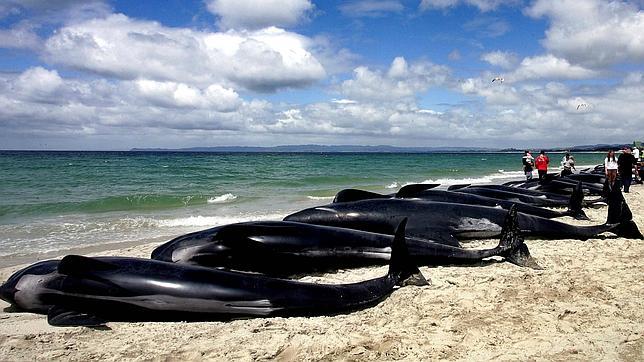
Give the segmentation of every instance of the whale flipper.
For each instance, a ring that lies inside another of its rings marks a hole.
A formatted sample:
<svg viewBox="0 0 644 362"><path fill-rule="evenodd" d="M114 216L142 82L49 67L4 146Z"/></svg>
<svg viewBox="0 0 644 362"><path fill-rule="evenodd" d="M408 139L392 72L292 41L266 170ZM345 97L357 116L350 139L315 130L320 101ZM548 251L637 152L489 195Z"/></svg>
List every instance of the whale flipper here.
<svg viewBox="0 0 644 362"><path fill-rule="evenodd" d="M55 326L78 326L95 327L105 325L107 321L92 314L76 311L57 306L52 306L47 313L47 320L50 325Z"/></svg>

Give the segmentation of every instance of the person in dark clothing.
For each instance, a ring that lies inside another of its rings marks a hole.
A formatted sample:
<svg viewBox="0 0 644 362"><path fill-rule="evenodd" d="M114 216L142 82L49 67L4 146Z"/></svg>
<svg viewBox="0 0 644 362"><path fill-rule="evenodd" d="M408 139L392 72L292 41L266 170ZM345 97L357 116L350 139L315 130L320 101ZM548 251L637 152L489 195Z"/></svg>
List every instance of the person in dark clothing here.
<svg viewBox="0 0 644 362"><path fill-rule="evenodd" d="M526 150L522 158L523 169L527 180L531 180L532 178L533 167L534 163L534 159L531 154L529 150Z"/></svg>
<svg viewBox="0 0 644 362"><path fill-rule="evenodd" d="M618 172L621 178L625 193L629 193L630 186L632 181L633 173L633 168L636 163L636 160L631 151L630 147L627 147L619 157L617 162L618 164Z"/></svg>

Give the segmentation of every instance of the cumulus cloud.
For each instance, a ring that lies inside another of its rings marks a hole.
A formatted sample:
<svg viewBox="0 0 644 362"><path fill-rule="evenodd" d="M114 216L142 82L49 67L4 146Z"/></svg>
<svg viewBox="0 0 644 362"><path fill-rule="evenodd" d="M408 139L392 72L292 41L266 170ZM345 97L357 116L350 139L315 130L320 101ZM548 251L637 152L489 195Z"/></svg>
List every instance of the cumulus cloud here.
<svg viewBox="0 0 644 362"><path fill-rule="evenodd" d="M35 50L41 46L41 40L36 33L33 25L27 22L22 22L8 29L0 29L0 48L30 49Z"/></svg>
<svg viewBox="0 0 644 362"><path fill-rule="evenodd" d="M271 26L282 27L288 27L293 26L307 17L314 7L310 0L265 0L261 1L247 0L211 0L207 2L207 9L212 13L219 16L219 25L225 29L258 29Z"/></svg>
<svg viewBox="0 0 644 362"><path fill-rule="evenodd" d="M56 71L35 67L18 75L0 74L0 142L5 147L25 148L13 140L44 140L70 146L77 139L100 141L104 148L114 147L116 140L125 147L162 145L168 147L210 144L215 140L229 144L322 143L379 143L409 145L444 145L457 141L479 146L518 145L538 145L543 146L605 141L609 139L630 139L644 109L639 99L644 91L644 81L640 72L629 73L622 83L606 88L586 88L558 82L492 85L486 77L468 79L459 84L459 90L470 99L467 104L456 104L439 111L422 107L407 97L389 100L344 98L308 104L282 106L262 100L243 100L232 90L220 85L212 85L202 88L181 83L146 80L87 80L62 78ZM386 72L375 72L381 80L406 82L414 78L416 63L397 58ZM575 109L579 102L593 104L592 108L582 111ZM146 134L145 144L129 135ZM579 132L579 124L585 124L584 132Z"/></svg>
<svg viewBox="0 0 644 362"><path fill-rule="evenodd" d="M493 51L481 55L481 59L494 66L497 66L504 69L510 69L516 66L518 61L517 55L511 52Z"/></svg>
<svg viewBox="0 0 644 362"><path fill-rule="evenodd" d="M204 86L215 83L258 91L270 92L280 88L306 86L326 76L326 72L319 62L309 51L310 39L278 28L267 28L256 31L203 32L187 29L165 27L156 22L133 20L122 14L115 14L104 18L96 19L63 27L45 42L45 56L49 61L87 71L124 79L143 78L160 81L172 81Z"/></svg>
<svg viewBox="0 0 644 362"><path fill-rule="evenodd" d="M349 17L379 17L384 16L390 13L401 13L404 9L403 5L400 1L390 0L362 0L358 1L346 2L339 7L342 14Z"/></svg>
<svg viewBox="0 0 644 362"><path fill-rule="evenodd" d="M436 9L445 9L462 5L466 5L478 7L477 8L482 11L490 11L495 9L502 5L515 5L521 1L515 0L422 0L419 6L421 11Z"/></svg>
<svg viewBox="0 0 644 362"><path fill-rule="evenodd" d="M637 5L620 1L588 0L584 1L570 0L537 0L526 10L526 14L535 18L547 17L551 20L543 44L549 51L558 56L588 67L602 67L621 62L640 61L644 60L644 14Z"/></svg>
<svg viewBox="0 0 644 362"><path fill-rule="evenodd" d="M559 58L551 54L547 55L523 58L519 66L509 77L512 81L516 81L534 79L589 79L600 75L597 71L585 68L583 66L571 64L565 59Z"/></svg>
<svg viewBox="0 0 644 362"><path fill-rule="evenodd" d="M225 88L216 84L211 85L202 90L183 83L169 82L161 82L142 79L135 82L137 89L143 97L152 103L163 107L176 108L207 108L222 112L228 112L236 109L241 105L241 100L238 95L234 90Z"/></svg>
<svg viewBox="0 0 644 362"><path fill-rule="evenodd" d="M341 84L341 92L349 98L386 101L397 100L407 98L412 98L419 92L426 91L429 87L443 84L448 80L450 71L447 67L433 64L429 62L421 61L410 64L402 57L396 57L386 73L362 66L355 69L353 78L345 81Z"/></svg>
<svg viewBox="0 0 644 362"><path fill-rule="evenodd" d="M34 67L26 70L18 77L15 83L15 88L19 95L34 100L46 100L64 83L56 70L48 70L41 67Z"/></svg>

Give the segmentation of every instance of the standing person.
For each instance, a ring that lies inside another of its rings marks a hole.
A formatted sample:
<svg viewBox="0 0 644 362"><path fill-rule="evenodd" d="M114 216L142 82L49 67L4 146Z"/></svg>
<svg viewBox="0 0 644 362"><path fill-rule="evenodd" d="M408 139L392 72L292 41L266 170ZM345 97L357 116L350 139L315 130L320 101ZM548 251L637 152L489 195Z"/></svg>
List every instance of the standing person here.
<svg viewBox="0 0 644 362"><path fill-rule="evenodd" d="M532 179L532 175L534 163L534 159L531 154L529 150L525 150L522 159L523 168L526 178L526 180L530 180Z"/></svg>
<svg viewBox="0 0 644 362"><path fill-rule="evenodd" d="M547 174L548 165L549 163L549 159L547 155L546 156L545 151L541 150L540 155L536 158L535 163L535 165L538 171L539 179L540 183L543 183Z"/></svg>
<svg viewBox="0 0 644 362"><path fill-rule="evenodd" d="M640 155L640 151L638 147L634 147L633 151L633 155L636 161L635 169L634 174L635 178L635 182L641 184L642 180L640 176L640 170L639 172L641 162Z"/></svg>
<svg viewBox="0 0 644 362"><path fill-rule="evenodd" d="M621 178L625 193L629 193L630 186L632 181L633 172L633 168L636 163L636 161L631 151L631 147L626 147L623 152L619 157L618 162L618 172Z"/></svg>
<svg viewBox="0 0 644 362"><path fill-rule="evenodd" d="M605 172L607 179L606 181L610 189L613 187L617 176L617 170L618 166L614 151L610 149L604 161Z"/></svg>
<svg viewBox="0 0 644 362"><path fill-rule="evenodd" d="M575 162L573 156L569 154L571 153L566 153L562 161L562 166L563 168L560 174L561 176L565 176L569 175L573 173L572 170L576 170L575 166L574 165Z"/></svg>

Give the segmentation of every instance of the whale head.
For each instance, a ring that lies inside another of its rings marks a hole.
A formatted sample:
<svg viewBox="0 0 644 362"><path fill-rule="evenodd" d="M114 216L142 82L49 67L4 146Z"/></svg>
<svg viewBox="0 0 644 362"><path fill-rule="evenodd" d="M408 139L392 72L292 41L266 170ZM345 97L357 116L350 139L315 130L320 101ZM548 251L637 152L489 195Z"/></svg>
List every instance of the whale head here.
<svg viewBox="0 0 644 362"><path fill-rule="evenodd" d="M0 287L0 298L9 303L18 310L37 312L45 312L49 309L50 305L43 301L42 297L49 289L49 285L57 279L61 277L57 272L58 260L48 260L39 262L20 270L15 273L4 283Z"/></svg>

